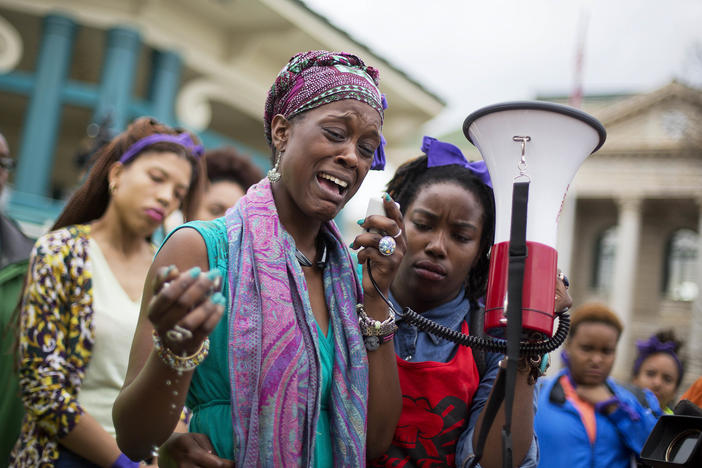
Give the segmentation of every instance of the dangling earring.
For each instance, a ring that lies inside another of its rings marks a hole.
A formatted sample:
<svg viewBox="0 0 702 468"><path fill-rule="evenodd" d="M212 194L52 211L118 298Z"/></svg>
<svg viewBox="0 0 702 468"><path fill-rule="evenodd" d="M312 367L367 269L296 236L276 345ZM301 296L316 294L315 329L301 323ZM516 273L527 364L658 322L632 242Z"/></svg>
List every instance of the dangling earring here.
<svg viewBox="0 0 702 468"><path fill-rule="evenodd" d="M276 182L281 179L281 174L279 170L281 158L284 152L285 151L280 151L277 156L274 167L268 171L267 175L268 179L272 182Z"/></svg>

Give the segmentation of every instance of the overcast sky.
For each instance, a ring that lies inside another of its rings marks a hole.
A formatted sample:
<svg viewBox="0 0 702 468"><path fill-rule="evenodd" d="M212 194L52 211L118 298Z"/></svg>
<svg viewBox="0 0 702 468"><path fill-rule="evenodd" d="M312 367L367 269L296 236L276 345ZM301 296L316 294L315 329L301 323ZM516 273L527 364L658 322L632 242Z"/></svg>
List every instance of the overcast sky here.
<svg viewBox="0 0 702 468"><path fill-rule="evenodd" d="M426 127L423 133L437 136L458 129L467 115L480 107L503 101L533 99L539 94L568 95L573 88L576 53L581 22L586 18L583 72L583 89L585 93L645 92L664 85L675 77L702 85L702 0L302 0L311 8L420 82L447 102L447 109ZM369 174L360 191L345 208L343 216L351 224L365 213L368 197L381 191L394 169ZM700 59L693 60L695 43L699 49Z"/></svg>
<svg viewBox="0 0 702 468"><path fill-rule="evenodd" d="M446 111L426 127L437 134L460 127L465 116L480 107L502 101L535 98L537 94L569 94L573 88L576 48L582 18L586 18L583 76L584 93L640 92L654 89L677 77L702 83L702 57L696 62L692 59L694 43L698 45L702 56L702 0L336 0L304 0L306 4L446 100L448 104Z"/></svg>

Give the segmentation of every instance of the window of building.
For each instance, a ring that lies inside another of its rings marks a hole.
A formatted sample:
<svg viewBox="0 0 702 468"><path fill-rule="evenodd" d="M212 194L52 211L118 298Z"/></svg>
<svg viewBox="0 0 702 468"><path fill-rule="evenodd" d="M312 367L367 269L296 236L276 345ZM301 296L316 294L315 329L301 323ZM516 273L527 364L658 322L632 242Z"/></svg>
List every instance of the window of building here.
<svg viewBox="0 0 702 468"><path fill-rule="evenodd" d="M592 280L591 284L594 289L601 292L608 292L611 287L614 274L617 240L617 228L614 226L605 230L598 236L595 247L595 256Z"/></svg>
<svg viewBox="0 0 702 468"><path fill-rule="evenodd" d="M680 301L693 301L697 296L699 292L697 273L697 260L699 239L697 233L689 229L681 229L674 232L669 239L666 246L664 273L663 292L669 299Z"/></svg>

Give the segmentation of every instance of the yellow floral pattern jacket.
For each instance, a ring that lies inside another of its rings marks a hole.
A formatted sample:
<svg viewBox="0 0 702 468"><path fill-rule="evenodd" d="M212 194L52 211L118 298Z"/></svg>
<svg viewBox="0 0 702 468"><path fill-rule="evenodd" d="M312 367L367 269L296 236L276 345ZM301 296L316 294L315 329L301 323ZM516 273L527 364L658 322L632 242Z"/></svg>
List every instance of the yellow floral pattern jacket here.
<svg viewBox="0 0 702 468"><path fill-rule="evenodd" d="M76 399L94 345L92 283L90 270L87 266L90 229L89 225L76 225L51 232L38 239L31 254L29 271L21 309L19 348L19 378L22 398L26 411L20 435L11 455L10 467L52 467L59 456L59 445L57 440L64 437L74 428L83 412Z"/></svg>

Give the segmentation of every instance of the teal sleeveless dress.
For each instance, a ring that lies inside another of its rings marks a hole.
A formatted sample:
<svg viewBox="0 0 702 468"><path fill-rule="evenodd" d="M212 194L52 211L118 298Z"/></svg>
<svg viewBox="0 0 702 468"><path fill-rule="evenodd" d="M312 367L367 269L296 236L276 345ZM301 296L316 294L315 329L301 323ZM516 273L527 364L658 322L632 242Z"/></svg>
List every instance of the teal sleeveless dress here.
<svg viewBox="0 0 702 468"><path fill-rule="evenodd" d="M218 456L227 459L233 460L235 451L232 424L231 390L229 378L228 351L228 305L223 317L210 335L210 351L208 356L198 367L193 376L185 405L192 411L189 432L207 434ZM318 349L322 372L322 390L321 407L314 445L313 467L333 467L333 457L328 406L330 399L334 353L334 342L333 331L331 321L326 337L318 327L319 342ZM217 268L222 274L223 282L221 291L225 298L229 299L228 268L228 248L226 226L223 217L210 222L194 222L184 225L197 230L203 238L207 247L209 268Z"/></svg>

